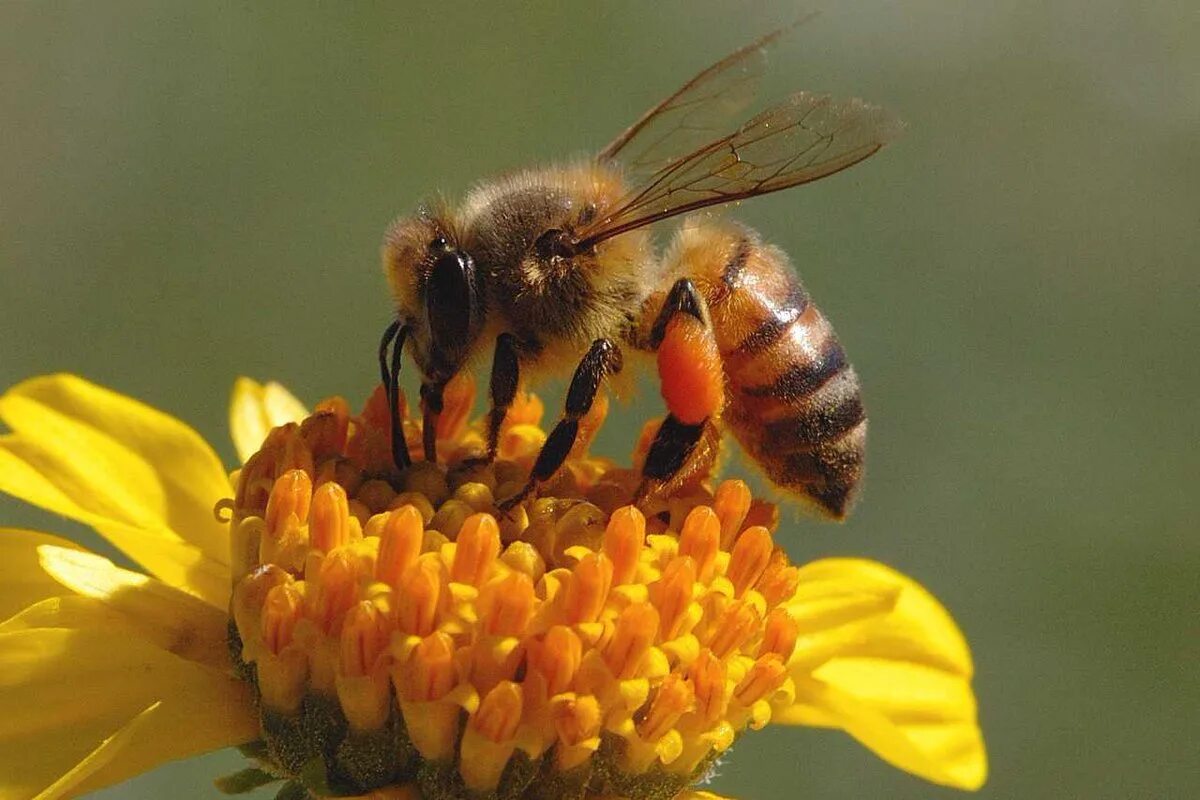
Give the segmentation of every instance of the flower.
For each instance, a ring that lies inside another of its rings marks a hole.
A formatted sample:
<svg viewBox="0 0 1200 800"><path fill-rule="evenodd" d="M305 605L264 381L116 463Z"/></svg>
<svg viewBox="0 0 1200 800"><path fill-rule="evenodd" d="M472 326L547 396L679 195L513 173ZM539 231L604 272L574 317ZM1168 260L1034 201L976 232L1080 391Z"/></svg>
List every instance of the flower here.
<svg viewBox="0 0 1200 800"><path fill-rule="evenodd" d="M13 432L0 438L0 490L91 526L147 571L131 572L48 533L0 530L0 797L67 797L117 782L164 762L222 747L240 745L255 764L218 784L231 793L282 779L300 794L419 798L554 797L706 798L700 786L716 759L746 732L774 723L841 728L893 765L935 782L972 790L983 783L987 766L971 688L972 666L967 644L947 612L919 584L880 564L853 558L792 565L775 540L776 512L738 481L696 482L641 510L629 505L638 473L587 454L607 405L598 403L567 466L536 498L503 515L494 503L519 487L543 439L540 401L523 394L506 419L497 463L482 465L480 425L468 422L475 389L467 379L450 384L437 432L440 467L418 462L402 475L391 468L389 409L379 390L358 416L336 397L309 414L283 388L242 379L235 386L230 422L244 466L230 477L198 434L174 418L71 375L27 380L0 397L0 416ZM413 455L420 453L420 424L401 414Z"/></svg>

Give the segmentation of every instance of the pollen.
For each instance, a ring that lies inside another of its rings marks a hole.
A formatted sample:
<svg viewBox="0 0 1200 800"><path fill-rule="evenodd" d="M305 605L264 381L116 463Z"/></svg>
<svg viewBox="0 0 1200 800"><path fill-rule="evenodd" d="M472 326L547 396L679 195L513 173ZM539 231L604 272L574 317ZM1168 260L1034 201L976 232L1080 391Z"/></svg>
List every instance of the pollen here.
<svg viewBox="0 0 1200 800"><path fill-rule="evenodd" d="M390 464L389 416L378 392L359 416L340 400L328 401L303 423L276 429L239 475L230 524L239 564L230 611L232 641L245 679L254 682L262 699L264 753L270 768L310 787L314 794L365 794L390 787L415 786L423 797L456 800L485 797L667 800L695 786L744 731L762 726L794 692L786 665L801 634L787 607L800 577L771 535L772 508L753 500L741 481L710 484L704 475L655 507L636 508L637 473L588 456L585 447L573 451L565 469L540 494L505 513L496 504L523 483L541 440L541 402L521 393L504 424L499 461L480 465L484 428L468 419L475 386L465 383L450 391L435 436L444 464L422 463L420 421L401 418L407 443L418 461L403 473ZM590 421L598 428L605 411L602 405Z"/></svg>

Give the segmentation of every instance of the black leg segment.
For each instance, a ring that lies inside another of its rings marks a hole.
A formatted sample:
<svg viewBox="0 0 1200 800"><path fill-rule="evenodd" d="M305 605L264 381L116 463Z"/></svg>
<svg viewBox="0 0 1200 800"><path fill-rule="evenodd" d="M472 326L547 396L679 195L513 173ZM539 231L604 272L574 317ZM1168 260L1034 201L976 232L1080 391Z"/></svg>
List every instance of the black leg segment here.
<svg viewBox="0 0 1200 800"><path fill-rule="evenodd" d="M387 389L391 386L391 372L389 368L389 348L397 335L401 324L399 320L394 320L386 328L381 339L378 350L378 359L382 385Z"/></svg>
<svg viewBox="0 0 1200 800"><path fill-rule="evenodd" d="M423 445L425 461L436 463L436 431L438 419L443 409L443 394L445 382L423 384L420 390L423 408Z"/></svg>
<svg viewBox="0 0 1200 800"><path fill-rule="evenodd" d="M651 330L650 346L652 350L657 350L665 335L667 325L677 313L688 313L707 327L711 327L706 311L706 306L700 298L698 290L689 278L680 278L672 287L659 313Z"/></svg>
<svg viewBox="0 0 1200 800"><path fill-rule="evenodd" d="M667 482L683 467L692 451L703 435L704 424L688 425L681 422L672 415L668 415L663 421L648 452L643 468L643 478Z"/></svg>
<svg viewBox="0 0 1200 800"><path fill-rule="evenodd" d="M405 469L411 464L403 432L402 423L399 417L399 375L403 350L409 329L397 319L387 327L380 342L378 354L381 378L389 408L389 417L391 429L391 446L393 463L399 469ZM392 346L390 362L388 356L388 345Z"/></svg>
<svg viewBox="0 0 1200 800"><path fill-rule="evenodd" d="M562 466L574 445L579 430L579 419L590 410L604 378L620 371L623 364L623 357L617 345L610 339L597 339L591 346L576 369L567 392L564 416L550 433L539 454L527 483L521 491L501 503L500 508L504 510L511 509L532 493L539 483L549 480Z"/></svg>
<svg viewBox="0 0 1200 800"><path fill-rule="evenodd" d="M515 398L519 380L519 365L517 341L512 334L504 333L497 338L490 380L491 408L488 419L487 463L494 461L496 457L501 426Z"/></svg>
<svg viewBox="0 0 1200 800"><path fill-rule="evenodd" d="M564 419L558 423L547 438L538 456L531 473L531 483L542 482L549 479L561 467L574 444L578 431L579 425L578 420Z"/></svg>

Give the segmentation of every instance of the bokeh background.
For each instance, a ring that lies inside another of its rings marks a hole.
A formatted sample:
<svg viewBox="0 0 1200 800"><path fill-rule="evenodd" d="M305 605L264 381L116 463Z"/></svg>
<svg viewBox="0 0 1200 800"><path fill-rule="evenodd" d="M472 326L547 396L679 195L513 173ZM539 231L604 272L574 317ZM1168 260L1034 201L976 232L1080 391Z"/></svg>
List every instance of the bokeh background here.
<svg viewBox="0 0 1200 800"><path fill-rule="evenodd" d="M850 553L881 559L920 579L953 610L973 645L992 772L985 798L1187 798L1200 793L1200 447L1200 233L1200 16L1191 2L954 3L920 0L834 5L774 54L771 90L810 88L869 98L908 121L905 139L859 168L819 184L747 203L734 213L792 253L809 288L835 323L863 378L873 422L868 487L853 520L838 528L800 519L787 539L796 558ZM376 255L389 218L442 190L454 197L484 174L594 151L645 108L710 61L799 12L773 2L457 5L0 2L0 385L48 371L72 370L166 409L196 426L232 465L225 420L228 390L236 374L281 379L308 402L336 392L361 399L375 380L373 348L389 312ZM838 732L776 729L744 740L715 781L714 790L746 798L936 798L956 795L891 769ZM166 767L102 794L106 797L215 796L207 781L239 766L231 752ZM87 531L0 498L0 523L46 528L98 545ZM624 454L654 393L611 419L603 449Z"/></svg>

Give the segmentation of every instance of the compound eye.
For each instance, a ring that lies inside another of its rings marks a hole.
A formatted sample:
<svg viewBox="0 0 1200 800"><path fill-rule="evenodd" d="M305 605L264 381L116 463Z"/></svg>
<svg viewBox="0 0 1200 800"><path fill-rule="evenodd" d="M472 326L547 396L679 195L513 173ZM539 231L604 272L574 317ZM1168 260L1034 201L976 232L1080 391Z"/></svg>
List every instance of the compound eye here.
<svg viewBox="0 0 1200 800"><path fill-rule="evenodd" d="M448 355L464 348L469 344L468 340L475 303L474 266L470 257L457 251L448 250L436 258L426 286L426 309L434 349Z"/></svg>

